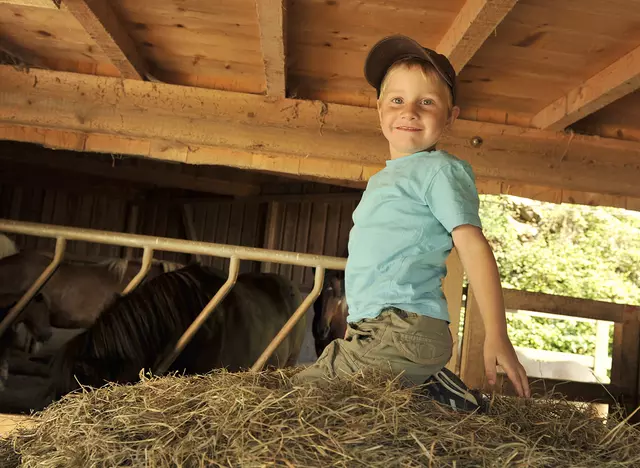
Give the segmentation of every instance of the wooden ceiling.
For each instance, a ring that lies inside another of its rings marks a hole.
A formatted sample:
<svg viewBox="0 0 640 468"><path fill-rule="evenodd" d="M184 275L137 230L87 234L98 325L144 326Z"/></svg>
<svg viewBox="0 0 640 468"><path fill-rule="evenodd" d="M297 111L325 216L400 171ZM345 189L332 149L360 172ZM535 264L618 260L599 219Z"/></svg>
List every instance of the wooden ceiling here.
<svg viewBox="0 0 640 468"><path fill-rule="evenodd" d="M0 47L14 65L0 66L0 139L27 141L58 148L125 154L197 164L223 165L361 185L384 164L386 146L376 126L374 93L362 76L363 64L368 49L383 36L401 32L449 56L458 72L461 118L443 146L473 164L482 190L534 194L553 192L552 200L583 199L635 209L640 206L640 51L640 0L236 0L0 0Z"/></svg>

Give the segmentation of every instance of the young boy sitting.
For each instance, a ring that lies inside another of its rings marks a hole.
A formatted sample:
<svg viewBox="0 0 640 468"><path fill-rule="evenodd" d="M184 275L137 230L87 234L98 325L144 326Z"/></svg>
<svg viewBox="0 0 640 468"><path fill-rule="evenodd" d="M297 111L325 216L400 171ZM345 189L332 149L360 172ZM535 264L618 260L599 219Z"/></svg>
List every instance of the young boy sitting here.
<svg viewBox="0 0 640 468"><path fill-rule="evenodd" d="M365 78L378 92L378 112L382 131L389 144L390 157L385 168L371 178L353 217L354 223L349 240L349 255L345 272L345 285L349 316L349 324L345 338L331 342L315 363L295 376L297 383L316 382L345 373L353 373L369 366L390 370L412 385L421 385L445 366L452 354L452 339L449 329L449 316L441 282L446 273L445 260L455 245L473 288L485 325L484 364L489 385L495 384L497 364L501 365L520 396L529 396L528 379L508 337L500 279L492 251L482 232L478 211L479 201L473 173L469 164L435 147L437 143L459 115L460 109L455 105L456 97L455 72L447 58L404 36L390 36L374 45L365 62Z"/></svg>

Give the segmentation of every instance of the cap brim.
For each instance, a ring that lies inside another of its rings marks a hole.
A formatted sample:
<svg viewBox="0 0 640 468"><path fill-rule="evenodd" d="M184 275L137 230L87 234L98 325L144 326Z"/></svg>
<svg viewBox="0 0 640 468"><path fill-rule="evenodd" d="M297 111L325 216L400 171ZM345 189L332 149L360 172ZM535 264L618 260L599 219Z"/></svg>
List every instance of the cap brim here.
<svg viewBox="0 0 640 468"><path fill-rule="evenodd" d="M446 74L438 65L424 48L419 43L408 37L400 35L395 35L383 39L373 46L366 59L364 72L366 80L372 86L379 92L382 82L387 71L392 64L401 59L411 57L421 59L431 63L438 72L449 85L453 86Z"/></svg>

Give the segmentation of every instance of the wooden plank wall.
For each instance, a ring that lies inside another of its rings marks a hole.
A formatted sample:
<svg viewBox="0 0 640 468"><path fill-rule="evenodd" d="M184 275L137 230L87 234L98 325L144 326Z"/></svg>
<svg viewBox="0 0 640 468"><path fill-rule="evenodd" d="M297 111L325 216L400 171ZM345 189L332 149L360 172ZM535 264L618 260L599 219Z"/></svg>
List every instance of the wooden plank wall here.
<svg viewBox="0 0 640 468"><path fill-rule="evenodd" d="M69 191L57 189L44 189L32 187L23 187L0 183L0 217L24 221L92 228L106 230L125 231L127 212L127 201L105 195L82 195ZM99 258L120 257L120 247L90 243L73 241L68 243L67 252L84 257ZM53 251L56 240L22 235L16 235L14 239L19 249L34 249L48 251Z"/></svg>
<svg viewBox="0 0 640 468"><path fill-rule="evenodd" d="M342 257L346 255L349 232L352 226L352 214L358 202L354 200L341 201L337 200L328 202L313 201L287 202L274 202L270 204L269 214L264 247L273 249ZM310 290L313 285L313 274L311 268L307 268L288 265L271 265L267 270L279 273L297 283L304 290Z"/></svg>
<svg viewBox="0 0 640 468"><path fill-rule="evenodd" d="M266 204L257 202L230 202L199 202L192 205L193 221L196 236L195 240L207 242L253 247L261 247L264 228L264 218L266 211ZM137 232L148 235L189 239L184 227L183 216L183 207L179 204L173 204L168 200L155 200L146 203L142 209ZM159 252L154 256L160 259L185 264L192 260L190 255L170 252ZM205 265L210 265L227 271L229 263L227 259L203 256L201 261ZM254 262L242 261L240 271L244 272L259 269L258 265ZM141 256L140 250L135 256Z"/></svg>
<svg viewBox="0 0 640 468"><path fill-rule="evenodd" d="M123 232L128 232L128 218L132 202L107 195L80 194L61 189L46 189L0 184L0 217L26 221ZM267 203L253 202L199 202L192 207L197 240L255 247L262 246L264 218ZM155 197L140 204L138 220L133 231L140 234L176 238L187 238L184 226L182 206L165 197ZM121 247L74 241L69 243L67 253L81 257L99 259L125 257L125 249ZM13 236L19 249L35 249L53 252L55 240L19 235ZM153 258L184 264L190 262L190 256L186 254L157 251ZM228 268L228 260L204 256L202 263L224 269ZM242 262L240 271L247 271L258 268L253 262ZM142 254L141 248L132 251L133 258L140 258Z"/></svg>

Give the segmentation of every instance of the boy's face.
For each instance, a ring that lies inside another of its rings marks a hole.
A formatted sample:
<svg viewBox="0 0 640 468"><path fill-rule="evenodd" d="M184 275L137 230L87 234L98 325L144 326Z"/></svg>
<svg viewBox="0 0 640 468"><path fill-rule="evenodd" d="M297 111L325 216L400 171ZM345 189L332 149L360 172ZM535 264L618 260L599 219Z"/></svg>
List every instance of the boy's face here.
<svg viewBox="0 0 640 468"><path fill-rule="evenodd" d="M433 146L440 138L445 128L455 120L459 113L459 107L453 107L450 112L450 94L447 85L440 79L432 75L425 75L419 67L399 66L388 78L384 92L378 104L379 117L384 136L389 141L391 158L394 159L425 150Z"/></svg>

